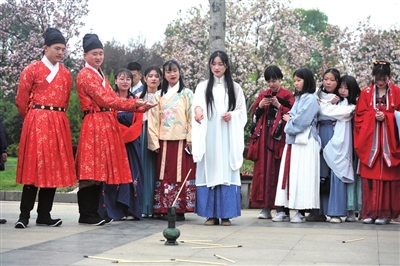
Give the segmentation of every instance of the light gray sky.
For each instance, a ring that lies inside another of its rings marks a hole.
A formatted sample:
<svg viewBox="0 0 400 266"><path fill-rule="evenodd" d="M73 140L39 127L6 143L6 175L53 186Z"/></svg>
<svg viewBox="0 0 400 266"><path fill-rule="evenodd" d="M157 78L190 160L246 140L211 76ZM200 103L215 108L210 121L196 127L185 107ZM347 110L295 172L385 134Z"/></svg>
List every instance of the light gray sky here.
<svg viewBox="0 0 400 266"><path fill-rule="evenodd" d="M165 29L168 23L175 19L179 10L185 13L190 7L201 5L208 8L208 0L100 0L89 0L89 14L83 19L86 25L83 29L81 39L85 33L92 32L98 34L100 39L104 42L114 39L123 44L127 44L130 38L137 39L140 35L145 39L148 46L163 39ZM386 29L397 23L396 27L399 28L400 0L292 0L292 7L307 9L318 9L323 12L328 16L329 23L343 27L347 26L352 27L356 27L360 21L365 21L368 16L371 16L371 24Z"/></svg>

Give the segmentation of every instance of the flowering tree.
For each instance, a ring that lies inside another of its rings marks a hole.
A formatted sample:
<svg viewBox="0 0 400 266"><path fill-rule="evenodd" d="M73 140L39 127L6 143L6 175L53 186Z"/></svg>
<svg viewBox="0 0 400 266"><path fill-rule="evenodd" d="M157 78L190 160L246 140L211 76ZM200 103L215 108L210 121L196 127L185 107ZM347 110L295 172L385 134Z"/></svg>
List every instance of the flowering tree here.
<svg viewBox="0 0 400 266"><path fill-rule="evenodd" d="M325 69L334 67L345 73L355 76L362 87L370 83L372 62L377 59L384 59L392 63L392 82L398 85L400 81L400 29L396 25L385 31L376 27L371 26L367 17L357 28L349 28L341 29L337 26L326 24L327 18L319 11L292 10L285 1L271 0L226 0L226 51L231 58L233 78L243 87L249 109L258 93L265 89L265 83L263 79L263 71L266 66L273 64L278 65L282 70L284 74L283 86L292 89L292 72L300 67L311 67L319 81ZM174 58L179 61L183 68L186 82L193 91L197 84L206 77L209 41L210 16L206 11L211 8L204 9L200 6L191 10L185 15L180 17L168 25L162 55L166 59ZM314 21L307 20L311 11L322 22L316 25Z"/></svg>
<svg viewBox="0 0 400 266"><path fill-rule="evenodd" d="M311 55L312 49L317 49L321 45L313 35L307 36L300 29L299 22L301 18L296 11L290 8L287 3L276 0L259 0L239 1L231 0L226 2L226 50L232 62L231 70L235 81L243 87L249 108L254 100L253 98L261 91L265 89L263 73L265 67L272 64L278 65L286 75L286 82L291 80L291 75L294 69L305 65ZM208 53L208 33L210 22L209 14L202 10L201 6L190 10L185 18L179 18L171 23L168 27L164 46L163 55L165 59L174 58L180 62L185 72L185 79L189 82L189 86L192 90L206 76Z"/></svg>
<svg viewBox="0 0 400 266"><path fill-rule="evenodd" d="M79 20L88 13L88 0L66 0L62 1L58 0L6 0L5 3L0 4L0 88L7 95L16 93L16 85L22 69L34 60L40 59L43 51L43 34L48 27L54 27L59 29L63 34L67 42L74 36L79 36L79 30L84 24ZM78 48L76 43L75 47L68 47L69 50L64 59L64 63L68 65L71 52L73 53Z"/></svg>
<svg viewBox="0 0 400 266"><path fill-rule="evenodd" d="M392 82L397 85L400 81L400 29L393 26L387 30L384 30L370 26L369 17L366 21L360 22L357 28L352 29L348 28L341 30L337 27L333 26L328 26L325 32L321 33L321 37L333 39L331 45L325 47L321 50L321 54L324 58L324 62L321 66L321 71L330 67L334 67L340 70L342 74L346 74L353 75L357 80L361 88L370 84L372 79L372 65L373 61L383 59L389 61L392 67Z"/></svg>

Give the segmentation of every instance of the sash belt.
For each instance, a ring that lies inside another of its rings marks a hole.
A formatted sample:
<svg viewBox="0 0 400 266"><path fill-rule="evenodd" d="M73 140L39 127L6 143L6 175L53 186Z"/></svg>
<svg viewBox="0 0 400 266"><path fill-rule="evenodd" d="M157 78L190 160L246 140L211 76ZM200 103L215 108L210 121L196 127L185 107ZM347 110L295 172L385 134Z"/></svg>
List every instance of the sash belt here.
<svg viewBox="0 0 400 266"><path fill-rule="evenodd" d="M114 110L111 108L100 108L100 112L109 112ZM94 111L85 110L87 111L83 111L83 115L84 113L83 117L84 117L88 114L90 113L94 113Z"/></svg>
<svg viewBox="0 0 400 266"><path fill-rule="evenodd" d="M33 105L33 109L39 109L46 110L57 111L66 112L66 108L62 107L49 106L41 105Z"/></svg>

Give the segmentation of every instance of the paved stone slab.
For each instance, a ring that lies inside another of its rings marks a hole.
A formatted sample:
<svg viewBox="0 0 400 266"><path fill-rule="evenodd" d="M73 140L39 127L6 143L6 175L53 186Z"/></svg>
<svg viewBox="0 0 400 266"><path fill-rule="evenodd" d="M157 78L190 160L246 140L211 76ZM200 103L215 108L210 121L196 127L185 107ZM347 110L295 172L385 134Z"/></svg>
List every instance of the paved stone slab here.
<svg viewBox="0 0 400 266"><path fill-rule="evenodd" d="M17 219L19 212L19 201L0 201L0 216L7 219L8 223L0 226L1 239L0 244L0 265L114 265L112 261L84 258L84 255L130 260L165 260L176 259L200 261L215 263L225 263L229 265L400 265L399 251L400 247L400 226L396 222L385 226L365 225L360 221L352 223L331 224L327 222L307 222L302 224L274 223L270 220L261 220L256 218L259 210L242 210L242 216L232 220L232 226L203 226L205 219L193 214L186 214L186 221L175 223L181 232L180 240L211 240L215 244L242 246L234 248L222 248L200 249L192 247L206 247L208 246L185 243L181 243L177 246L165 246L162 231L168 226L166 221L147 219L140 221L119 221L107 226L92 226L78 225L78 209L76 203L54 203L52 216L64 219L62 226L54 228L35 225L36 213L32 211L29 227L25 229L15 229L13 224ZM150 264L130 263L125 265L199 265L195 263L172 261L168 263L156 263ZM235 264L215 258L214 253L237 262ZM364 240L347 243L342 243L343 240L360 239Z"/></svg>

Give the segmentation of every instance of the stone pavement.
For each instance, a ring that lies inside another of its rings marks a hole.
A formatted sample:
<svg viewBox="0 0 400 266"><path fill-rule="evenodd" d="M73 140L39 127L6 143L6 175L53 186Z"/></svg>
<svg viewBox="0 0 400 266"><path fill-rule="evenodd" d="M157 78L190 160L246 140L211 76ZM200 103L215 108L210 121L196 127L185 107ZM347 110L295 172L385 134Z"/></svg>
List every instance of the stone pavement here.
<svg viewBox="0 0 400 266"><path fill-rule="evenodd" d="M232 226L203 226L205 219L193 214L186 214L186 221L175 223L181 234L178 240L212 240L206 243L239 246L243 247L224 248L188 243L180 243L176 246L165 246L162 232L167 226L167 222L147 218L142 221L118 221L108 226L94 226L78 225L78 208L76 203L55 203L52 212L53 218L62 218L63 222L61 227L52 227L35 226L36 212L32 212L29 226L25 229L15 229L14 225L19 213L19 201L0 201L0 217L6 218L8 222L0 226L0 265L113 265L114 260L146 261L154 263L122 263L128 265L204 265L199 263L173 261L170 259L206 262L210 265L379 265L400 265L400 226L396 222L385 226L365 225L360 221L352 223L331 224L327 222L308 222L300 224L284 223L274 223L270 220L260 220L256 218L260 210L248 209L242 210L242 216L232 220ZM85 255L112 259L110 260L84 258ZM216 258L215 254L236 262L234 263ZM343 240L361 239L361 240L342 244Z"/></svg>

